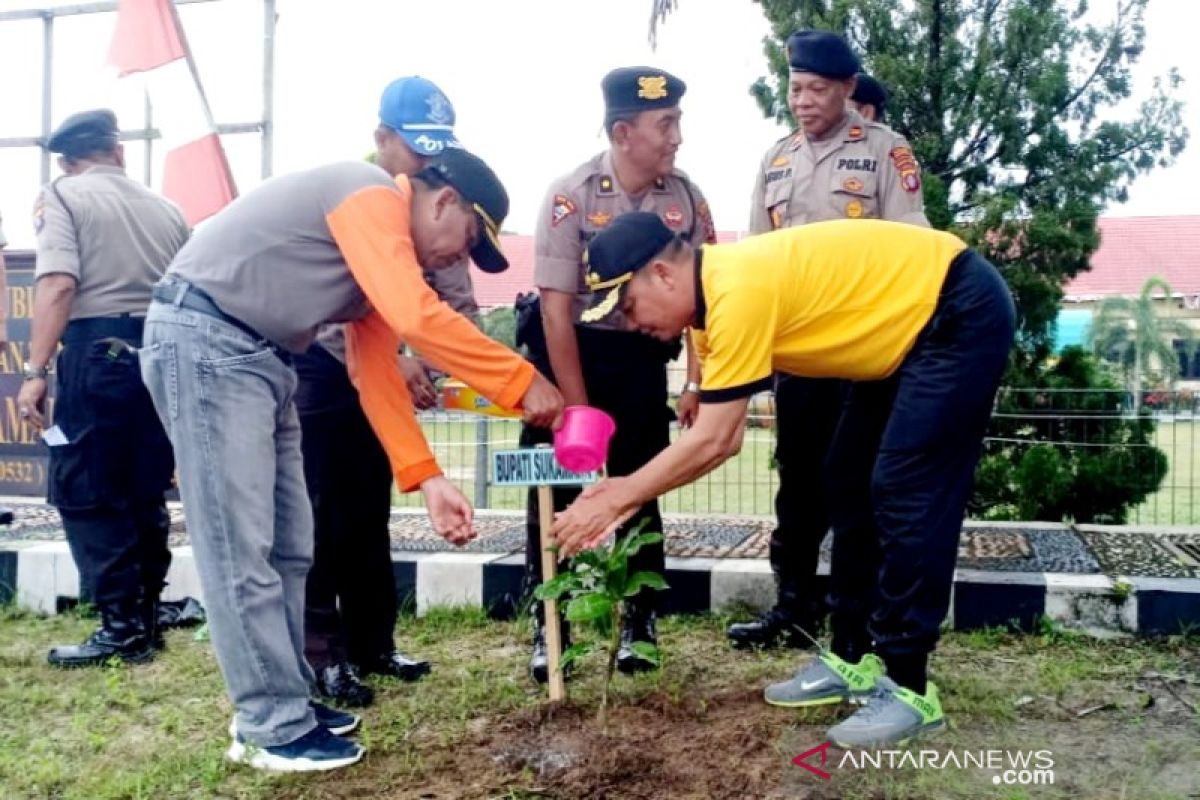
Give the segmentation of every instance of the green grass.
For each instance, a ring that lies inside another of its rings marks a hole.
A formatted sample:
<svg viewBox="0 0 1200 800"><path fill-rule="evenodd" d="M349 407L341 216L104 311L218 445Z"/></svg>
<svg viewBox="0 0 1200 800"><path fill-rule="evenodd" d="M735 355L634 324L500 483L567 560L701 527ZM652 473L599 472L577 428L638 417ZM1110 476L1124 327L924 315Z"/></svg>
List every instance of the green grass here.
<svg viewBox="0 0 1200 800"><path fill-rule="evenodd" d="M1128 521L1145 524L1178 525L1200 525L1200 450L1196 446L1196 437L1200 435L1200 422L1183 421L1159 422L1155 428L1154 445L1167 454L1169 465L1167 474L1157 492L1131 511Z"/></svg>
<svg viewBox="0 0 1200 800"><path fill-rule="evenodd" d="M326 776L274 777L224 763L230 709L209 645L184 632L170 632L167 651L151 665L61 672L44 665L45 650L53 644L80 639L94 622L71 615L41 618L0 609L0 794L5 798L191 798L614 797L661 796L638 759L605 776L603 739L592 762L558 777L498 763L496 753L514 744L505 726L541 712L544 695L525 678L527 623L489 621L478 611L439 611L421 619L402 617L396 636L401 649L431 658L435 671L418 685L376 680L377 702L367 711L360 740L370 751L364 764ZM789 675L803 657L793 653L731 652L723 642L724 617L667 618L661 627L666 663L661 673L617 681L614 717L629 736L665 716L695 742L698 756L659 751L655 739L637 744L639 755L660 768L709 770L744 779L743 792L679 786L677 796L764 796L793 786L804 797L1039 798L1183 798L1200 791L1200 719L1146 675L1196 676L1200 661L1196 640L1098 642L1046 628L1045 636L1016 636L998 630L948 635L931 664L952 729L921 748L1053 750L1056 774L1054 787L996 787L978 770L839 770L830 784L805 783L807 776L787 760L821 740L825 729L847 712L834 706L794 713L767 707L757 694L766 683ZM584 662L570 686L572 701L587 710L596 707L600 666ZM595 723L586 711L557 735L567 742L596 742ZM1194 706L1200 701L1200 687L1181 680L1173 688ZM1112 706L1079 719L1077 711L1103 704ZM1146 692L1157 700L1147 708Z"/></svg>

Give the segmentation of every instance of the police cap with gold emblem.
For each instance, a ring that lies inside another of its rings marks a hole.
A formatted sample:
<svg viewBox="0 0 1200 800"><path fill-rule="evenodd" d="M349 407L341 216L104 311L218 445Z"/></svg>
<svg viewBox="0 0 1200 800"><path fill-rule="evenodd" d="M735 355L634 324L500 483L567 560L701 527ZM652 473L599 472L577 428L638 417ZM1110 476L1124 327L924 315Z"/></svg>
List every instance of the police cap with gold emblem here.
<svg viewBox="0 0 1200 800"><path fill-rule="evenodd" d="M685 82L663 70L650 67L625 67L612 70L603 78L601 86L605 104L606 120L610 120L617 116L649 110L676 107L687 89Z"/></svg>
<svg viewBox="0 0 1200 800"><path fill-rule="evenodd" d="M808 72L835 79L845 79L854 76L860 69L860 62L847 43L842 37L828 31L802 30L791 35L786 42L791 72Z"/></svg>
<svg viewBox="0 0 1200 800"><path fill-rule="evenodd" d="M851 100L858 103L874 106L877 110L882 111L887 102L889 95L883 84L866 73L858 73L855 89L851 96Z"/></svg>
<svg viewBox="0 0 1200 800"><path fill-rule="evenodd" d="M80 158L96 152L109 152L117 145L119 137L119 129L115 113L108 109L96 109L73 114L63 121L47 140L46 147L50 152L59 153L69 158Z"/></svg>
<svg viewBox="0 0 1200 800"><path fill-rule="evenodd" d="M618 308L622 289L635 274L677 237L655 212L632 212L620 216L593 237L584 254L587 285L593 293L591 306L582 313L581 320L586 323L599 321Z"/></svg>

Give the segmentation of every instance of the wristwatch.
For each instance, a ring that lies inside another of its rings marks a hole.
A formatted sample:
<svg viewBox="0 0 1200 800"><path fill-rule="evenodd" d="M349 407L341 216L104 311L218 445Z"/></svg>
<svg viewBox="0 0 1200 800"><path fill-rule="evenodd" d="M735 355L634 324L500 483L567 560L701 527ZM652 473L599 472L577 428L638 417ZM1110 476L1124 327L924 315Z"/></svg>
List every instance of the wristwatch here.
<svg viewBox="0 0 1200 800"><path fill-rule="evenodd" d="M48 374L48 367L44 366L38 367L29 362L24 362L22 372L24 380L45 379Z"/></svg>
<svg viewBox="0 0 1200 800"><path fill-rule="evenodd" d="M688 381L685 385L683 389L684 393L693 393L700 394L700 386L698 382L692 381Z"/></svg>

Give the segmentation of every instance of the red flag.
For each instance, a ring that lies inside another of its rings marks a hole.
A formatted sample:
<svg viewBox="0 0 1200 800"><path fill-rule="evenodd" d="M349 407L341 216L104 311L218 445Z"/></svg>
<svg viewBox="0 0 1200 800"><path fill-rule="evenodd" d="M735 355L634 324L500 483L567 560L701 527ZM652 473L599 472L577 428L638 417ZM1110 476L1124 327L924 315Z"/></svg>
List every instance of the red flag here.
<svg viewBox="0 0 1200 800"><path fill-rule="evenodd" d="M119 0L117 22L109 53L109 62L117 67L122 76L144 73L156 121L168 150L163 171L163 194L181 207L189 224L194 225L218 211L236 196L236 187L176 11L170 0Z"/></svg>

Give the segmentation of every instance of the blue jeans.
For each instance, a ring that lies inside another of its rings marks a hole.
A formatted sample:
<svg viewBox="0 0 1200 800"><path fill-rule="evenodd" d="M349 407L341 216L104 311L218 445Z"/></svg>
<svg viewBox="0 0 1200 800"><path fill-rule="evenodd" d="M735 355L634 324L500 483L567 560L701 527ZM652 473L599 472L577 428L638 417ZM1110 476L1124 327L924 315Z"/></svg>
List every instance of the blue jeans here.
<svg viewBox="0 0 1200 800"><path fill-rule="evenodd" d="M266 747L292 742L317 726L308 702L313 675L303 656L305 584L313 556L313 521L304 481L300 427L293 399L297 376L268 345L218 318L157 300L149 308L140 357L142 376L175 451L188 530L203 591L213 647L236 712L238 732L255 746Z"/></svg>

